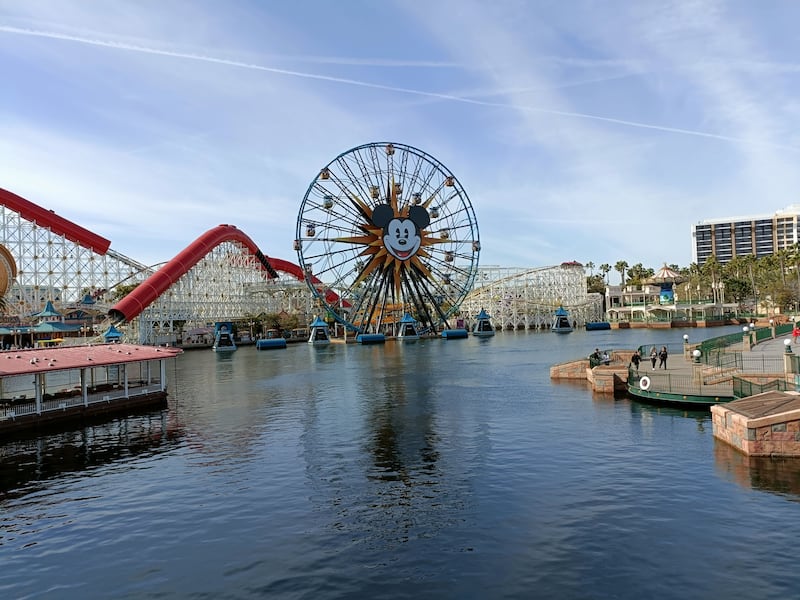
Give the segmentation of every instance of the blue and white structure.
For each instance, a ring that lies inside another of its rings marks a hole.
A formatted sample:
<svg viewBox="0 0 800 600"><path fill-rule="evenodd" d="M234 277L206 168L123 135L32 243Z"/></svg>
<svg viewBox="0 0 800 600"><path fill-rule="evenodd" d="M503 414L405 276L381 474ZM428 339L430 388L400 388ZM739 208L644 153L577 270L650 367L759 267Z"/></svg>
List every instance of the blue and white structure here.
<svg viewBox="0 0 800 600"><path fill-rule="evenodd" d="M405 313L404 315L398 323L399 327L397 335L397 339L404 342L413 342L419 340L420 337L418 327L418 322L409 313Z"/></svg>
<svg viewBox="0 0 800 600"><path fill-rule="evenodd" d="M309 326L309 332L308 344L317 346L328 345L330 344L330 340L328 324L318 316L316 316L313 322Z"/></svg>
<svg viewBox="0 0 800 600"><path fill-rule="evenodd" d="M476 317L477 321L473 328L473 335L477 337L490 337L495 335L494 327L492 326L489 314L482 308L478 315Z"/></svg>

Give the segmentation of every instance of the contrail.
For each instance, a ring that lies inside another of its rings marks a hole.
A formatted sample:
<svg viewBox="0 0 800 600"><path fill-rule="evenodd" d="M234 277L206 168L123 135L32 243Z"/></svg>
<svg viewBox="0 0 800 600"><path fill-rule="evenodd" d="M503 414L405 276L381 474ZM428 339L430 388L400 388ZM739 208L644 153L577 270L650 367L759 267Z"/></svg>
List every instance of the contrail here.
<svg viewBox="0 0 800 600"><path fill-rule="evenodd" d="M513 109L602 122L630 127L705 138L750 145L760 145L794 151L800 150L796 147L702 131L657 125L591 114L480 100L448 94L387 85L357 80L265 66L257 64L197 54L165 50L123 42L97 39L61 33L0 25L0 32L74 42L112 49L124 50L153 55L190 60L313 80L323 81L379 90L440 99L449 101L488 107Z"/></svg>

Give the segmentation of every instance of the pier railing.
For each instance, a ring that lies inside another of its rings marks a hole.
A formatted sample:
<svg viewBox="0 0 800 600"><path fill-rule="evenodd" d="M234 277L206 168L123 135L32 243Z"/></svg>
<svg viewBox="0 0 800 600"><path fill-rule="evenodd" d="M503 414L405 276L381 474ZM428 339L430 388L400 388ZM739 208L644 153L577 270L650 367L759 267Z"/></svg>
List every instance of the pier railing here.
<svg viewBox="0 0 800 600"><path fill-rule="evenodd" d="M700 355L695 359L688 346L680 348L675 344L666 345L670 356L678 355L678 360L690 361L690 372L676 372L642 369L642 375L647 375L646 388L642 386L640 374L633 369L629 369L628 390L634 392L652 392L675 396L686 396L689 402L699 401L700 397L741 398L772 390L796 390L796 384L787 377L787 372L800 372L800 357L791 356L794 365L787 367L786 356L753 352L730 348L734 346L741 348L749 335L751 342L756 344L790 332L794 324L786 323L726 335L707 340L693 347L700 350ZM641 346L642 363L648 367L649 349Z"/></svg>
<svg viewBox="0 0 800 600"><path fill-rule="evenodd" d="M758 383L736 376L732 376L733 388L733 395L737 398L743 398L769 391L795 391L796 387L794 383L790 383L785 379L774 379L765 383Z"/></svg>
<svg viewBox="0 0 800 600"><path fill-rule="evenodd" d="M85 401L79 391L72 395L63 397L46 399L42 400L40 414L56 411L61 411L75 407L92 405L100 403L108 403L125 398L133 398L138 396L157 393L163 390L160 381L152 381L148 384L129 385L127 391L121 385L98 392L88 393ZM0 420L37 414L35 399L30 399L23 401L17 400L12 404L0 405Z"/></svg>
<svg viewBox="0 0 800 600"><path fill-rule="evenodd" d="M684 373L643 369L637 371L629 367L628 382L628 388L639 388L641 378L645 376L649 379L648 388L654 392L659 392L690 397L702 397L706 396L729 397L733 395L733 386L729 376L726 380L719 380L712 377L704 377L697 373Z"/></svg>

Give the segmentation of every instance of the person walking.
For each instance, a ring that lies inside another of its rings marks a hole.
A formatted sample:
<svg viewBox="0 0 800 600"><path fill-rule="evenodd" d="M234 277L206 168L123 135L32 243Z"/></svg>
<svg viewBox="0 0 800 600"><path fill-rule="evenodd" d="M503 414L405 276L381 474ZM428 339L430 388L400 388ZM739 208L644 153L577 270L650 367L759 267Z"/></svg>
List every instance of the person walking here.
<svg viewBox="0 0 800 600"><path fill-rule="evenodd" d="M658 356L658 352L655 346L654 345L651 349L650 354L650 358L652 366L652 370L656 370L656 363Z"/></svg>
<svg viewBox="0 0 800 600"><path fill-rule="evenodd" d="M630 361L637 373L639 372L640 356L637 350L632 356Z"/></svg>
<svg viewBox="0 0 800 600"><path fill-rule="evenodd" d="M793 343L796 344L798 339L798 336L800 336L800 328L796 325L795 325L792 330L792 335Z"/></svg>
<svg viewBox="0 0 800 600"><path fill-rule="evenodd" d="M659 353L659 357L660 361L659 364L659 368L663 367L666 371L667 367L667 363L668 353L666 346L662 346L662 348Z"/></svg>

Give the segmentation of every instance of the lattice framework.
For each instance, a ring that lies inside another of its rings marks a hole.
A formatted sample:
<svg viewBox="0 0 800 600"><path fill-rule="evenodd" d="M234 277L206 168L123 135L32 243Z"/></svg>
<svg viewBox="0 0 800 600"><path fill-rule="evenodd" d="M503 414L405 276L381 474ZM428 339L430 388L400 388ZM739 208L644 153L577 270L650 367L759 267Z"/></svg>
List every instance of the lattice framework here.
<svg viewBox="0 0 800 600"><path fill-rule="evenodd" d="M107 308L114 288L120 283L141 281L153 272L152 268L110 250L102 255L73 242L47 228L22 218L20 214L4 206L0 206L0 243L8 249L16 262L17 276L5 298L8 303L7 316L23 321L41 310L49 299L58 310L65 310L78 305L87 292L92 293L98 301L95 309Z"/></svg>
<svg viewBox="0 0 800 600"><path fill-rule="evenodd" d="M492 266L479 267L474 288L461 305L461 314L472 320L483 307L490 315L496 328L510 329L546 328L551 324L555 310L560 304L570 312L570 316L581 325L588 321L602 320L602 296L587 293L586 277L582 266L571 264L536 268L523 268Z"/></svg>

